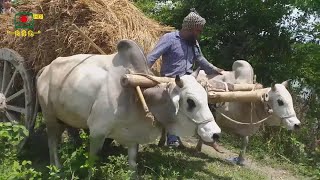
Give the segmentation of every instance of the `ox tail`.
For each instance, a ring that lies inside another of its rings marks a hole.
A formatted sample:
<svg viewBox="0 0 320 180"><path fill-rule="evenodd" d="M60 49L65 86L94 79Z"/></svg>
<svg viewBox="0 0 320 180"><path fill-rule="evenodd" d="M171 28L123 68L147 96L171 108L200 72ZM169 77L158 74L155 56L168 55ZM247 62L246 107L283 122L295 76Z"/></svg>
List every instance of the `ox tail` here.
<svg viewBox="0 0 320 180"><path fill-rule="evenodd" d="M39 71L36 75L36 83L38 79L41 74L47 66L46 66L41 69Z"/></svg>
<svg viewBox="0 0 320 180"><path fill-rule="evenodd" d="M37 89L37 82L39 77L44 70L47 66L46 66L44 67L38 71L37 75L36 73L35 82L36 91L35 94L35 101L34 116L36 117L32 118L35 120L38 113L36 113L41 111L41 107L39 103L39 99ZM32 125L32 131L35 123L36 122L33 122Z"/></svg>

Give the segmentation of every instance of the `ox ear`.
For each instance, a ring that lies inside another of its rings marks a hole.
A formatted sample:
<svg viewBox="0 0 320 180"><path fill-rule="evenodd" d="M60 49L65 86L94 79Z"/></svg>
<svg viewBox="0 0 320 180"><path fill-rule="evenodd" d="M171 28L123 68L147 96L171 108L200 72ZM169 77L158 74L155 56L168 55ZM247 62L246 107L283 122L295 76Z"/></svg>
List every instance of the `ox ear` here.
<svg viewBox="0 0 320 180"><path fill-rule="evenodd" d="M287 80L281 83L283 85L288 89L289 87L290 80Z"/></svg>
<svg viewBox="0 0 320 180"><path fill-rule="evenodd" d="M191 75L193 76L197 79L198 76L201 68L199 66Z"/></svg>
<svg viewBox="0 0 320 180"><path fill-rule="evenodd" d="M180 95L176 95L172 97L172 100L175 107L175 114L176 116L179 110L179 107Z"/></svg>
<svg viewBox="0 0 320 180"><path fill-rule="evenodd" d="M174 106L175 110L175 112L174 110L175 114L176 116L179 110L179 109L180 93L178 89L173 86L171 86L170 88L169 86L169 91L170 97Z"/></svg>

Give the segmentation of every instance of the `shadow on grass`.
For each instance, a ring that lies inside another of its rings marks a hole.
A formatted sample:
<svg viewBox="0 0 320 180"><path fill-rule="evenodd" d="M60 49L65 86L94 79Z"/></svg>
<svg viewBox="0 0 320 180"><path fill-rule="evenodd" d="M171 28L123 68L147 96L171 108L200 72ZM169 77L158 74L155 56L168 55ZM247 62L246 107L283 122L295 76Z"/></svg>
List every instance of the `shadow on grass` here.
<svg viewBox="0 0 320 180"><path fill-rule="evenodd" d="M150 145L141 152L139 152L139 156L138 160L139 166L139 174L143 175L146 174L152 174L152 178L158 178L160 177L172 179L171 178L185 179L192 178L190 179L199 178L205 178L216 179L227 180L232 179L229 177L224 177L216 174L206 169L206 163L209 163L217 161L220 163L227 164L226 162L222 160L217 158L211 157L203 153L197 151L191 148L179 149L170 149L167 147L160 148L155 145ZM198 174L206 175L204 177Z"/></svg>
<svg viewBox="0 0 320 180"><path fill-rule="evenodd" d="M32 162L32 166L35 170L40 171L47 171L46 165L47 167L50 163L47 136L45 129L45 126L41 126L33 132L30 136L27 142L19 155L19 158L25 160L29 160Z"/></svg>

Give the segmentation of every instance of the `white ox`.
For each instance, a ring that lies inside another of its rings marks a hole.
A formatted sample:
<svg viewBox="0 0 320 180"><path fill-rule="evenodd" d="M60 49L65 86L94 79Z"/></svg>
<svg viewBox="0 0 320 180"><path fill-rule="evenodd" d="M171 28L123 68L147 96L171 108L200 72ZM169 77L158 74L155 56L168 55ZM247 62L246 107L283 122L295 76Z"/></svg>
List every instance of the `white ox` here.
<svg viewBox="0 0 320 180"><path fill-rule="evenodd" d="M60 167L58 155L57 151L58 141L66 125L78 128L88 128L90 131L90 162L92 162L96 154L102 147L105 138L110 138L114 139L121 144L128 147L129 164L132 169L136 169L136 157L138 150L138 144L142 144L154 141L160 135L162 126L172 133L181 136L189 136L197 133L205 142L213 142L218 136L221 131L218 125L215 123L214 118L208 106L207 94L203 87L195 80L195 74L191 75L182 76L181 79L177 75L176 83L162 84L156 87L147 89L143 92L150 110L155 116L161 126L153 126L151 121L147 121L141 104L138 100L134 88L123 88L120 83L120 78L126 73L128 68L138 73L149 73L145 58L140 47L130 40L121 40L117 46L119 52L111 55L99 55L81 54L68 57L59 57L40 71L37 77L37 89L39 101L41 106L47 129L50 158L50 163Z"/></svg>
<svg viewBox="0 0 320 180"><path fill-rule="evenodd" d="M284 83L272 85L267 91L269 99L266 103L254 103L252 122L255 123L271 115L265 122L266 125L275 126L284 126L286 129L291 130L298 129L300 125L300 121L297 119L295 111L294 111L292 98L286 87L289 82L282 82ZM204 79L209 79L209 84L214 84L214 81L220 81L235 84L248 83L253 84L254 74L252 66L246 61L242 60L234 61L232 71L226 71L221 75L208 76L201 70L197 80ZM221 128L226 132L230 132L243 137L243 142L242 149L238 157L232 159L233 162L238 164L243 165L244 161L244 156L249 139L249 136L253 135L261 127L262 123L259 123L255 125L245 125L237 124L229 120L220 113L216 112L216 121ZM217 108L217 111L221 112L228 117L242 123L251 123L251 103L227 102L222 106ZM201 140L197 144L197 149L201 151Z"/></svg>

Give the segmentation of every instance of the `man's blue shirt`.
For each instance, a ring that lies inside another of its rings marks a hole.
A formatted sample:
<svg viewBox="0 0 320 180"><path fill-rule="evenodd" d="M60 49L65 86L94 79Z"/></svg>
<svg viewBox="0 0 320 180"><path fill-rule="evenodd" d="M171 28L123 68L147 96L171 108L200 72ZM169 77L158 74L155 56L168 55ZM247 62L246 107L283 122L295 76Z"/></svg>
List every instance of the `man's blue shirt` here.
<svg viewBox="0 0 320 180"><path fill-rule="evenodd" d="M199 44L195 45L191 45L185 40L180 37L179 31L167 33L161 37L159 41L151 53L148 54L147 61L150 68L162 54L162 64L160 72L161 76L172 77L179 75L183 75L187 73L192 73L192 67L195 60L201 68L208 74L212 74L216 72L217 68L207 61L203 56L200 49Z"/></svg>

